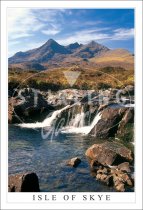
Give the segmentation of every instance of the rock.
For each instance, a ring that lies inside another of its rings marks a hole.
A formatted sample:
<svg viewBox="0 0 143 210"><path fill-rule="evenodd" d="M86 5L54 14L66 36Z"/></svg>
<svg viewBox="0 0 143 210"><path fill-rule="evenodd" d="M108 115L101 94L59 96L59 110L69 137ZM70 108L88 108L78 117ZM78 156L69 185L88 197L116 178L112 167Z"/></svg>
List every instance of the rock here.
<svg viewBox="0 0 143 210"><path fill-rule="evenodd" d="M68 166L76 167L81 163L81 159L77 157L70 159L67 163Z"/></svg>
<svg viewBox="0 0 143 210"><path fill-rule="evenodd" d="M125 92L126 90L127 94L132 95L134 95L134 86L133 85L129 85L125 87Z"/></svg>
<svg viewBox="0 0 143 210"><path fill-rule="evenodd" d="M13 175L9 176L8 181L8 191L11 192L40 192L38 176L37 177L36 173L27 173L25 174L21 174Z"/></svg>
<svg viewBox="0 0 143 210"><path fill-rule="evenodd" d="M121 182L125 184L126 185L130 186L131 188L133 185L133 181L131 177L126 173L120 170L119 169L118 173L113 173L113 177L114 183L115 186L119 185Z"/></svg>
<svg viewBox="0 0 143 210"><path fill-rule="evenodd" d="M120 123L119 122L118 131L117 133L119 134L123 132L124 132L124 130L125 126L129 123L134 123L134 108L129 108L129 109L125 111L127 112L125 112L123 117Z"/></svg>
<svg viewBox="0 0 143 210"><path fill-rule="evenodd" d="M113 186L113 182L114 184L113 180L113 176L112 175L108 175L106 179L105 178L105 183L109 186Z"/></svg>
<svg viewBox="0 0 143 210"><path fill-rule="evenodd" d="M9 123L19 123L20 121L29 122L33 122L41 120L41 121L45 119L45 118L50 112L54 110L53 106L49 105L47 101L46 101L41 93L37 90L30 88L24 88L19 91L17 96L9 98L9 116L8 114L9 119Z"/></svg>
<svg viewBox="0 0 143 210"><path fill-rule="evenodd" d="M90 132L90 134L95 136L99 138L101 138L114 137L117 132L118 128L118 126L120 122L121 121L124 114L128 108L124 107L120 108L110 107L108 107L104 109L101 114L101 118L93 128Z"/></svg>
<svg viewBox="0 0 143 210"><path fill-rule="evenodd" d="M122 192L126 191L125 190L125 186L124 183L120 182L116 185L115 186L116 190Z"/></svg>
<svg viewBox="0 0 143 210"><path fill-rule="evenodd" d="M107 168L102 168L104 169L99 169L97 172L97 173L108 174Z"/></svg>
<svg viewBox="0 0 143 210"><path fill-rule="evenodd" d="M101 164L94 160L90 160L92 161L88 161L90 162L90 166L92 170L96 171L100 168L101 170L102 168Z"/></svg>
<svg viewBox="0 0 143 210"><path fill-rule="evenodd" d="M132 183L131 179L127 179L127 181L126 182L128 186L132 187L133 185L133 181Z"/></svg>
<svg viewBox="0 0 143 210"><path fill-rule="evenodd" d="M96 179L99 180L101 179L102 174L98 173L96 176Z"/></svg>
<svg viewBox="0 0 143 210"><path fill-rule="evenodd" d="M102 169L104 170L98 170L97 172L96 179L99 180L109 186L113 186L113 176L109 173L107 172L109 171Z"/></svg>
<svg viewBox="0 0 143 210"><path fill-rule="evenodd" d="M131 172L129 162L125 162L123 163L122 163L118 165L118 169L125 172Z"/></svg>
<svg viewBox="0 0 143 210"><path fill-rule="evenodd" d="M105 166L112 165L117 165L126 161L132 161L133 159L131 150L130 150L124 146L124 145L111 142L104 142L106 143L99 144L95 144L91 146L91 147L86 150L86 155L90 160L94 160L101 164Z"/></svg>
<svg viewBox="0 0 143 210"><path fill-rule="evenodd" d="M104 182L107 177L107 175L106 174L102 174L101 177L101 181L103 181Z"/></svg>
<svg viewBox="0 0 143 210"><path fill-rule="evenodd" d="M118 130L116 134L116 137L120 139L121 140L128 142L130 142L134 141L134 108L129 108L125 113L120 123L119 122Z"/></svg>

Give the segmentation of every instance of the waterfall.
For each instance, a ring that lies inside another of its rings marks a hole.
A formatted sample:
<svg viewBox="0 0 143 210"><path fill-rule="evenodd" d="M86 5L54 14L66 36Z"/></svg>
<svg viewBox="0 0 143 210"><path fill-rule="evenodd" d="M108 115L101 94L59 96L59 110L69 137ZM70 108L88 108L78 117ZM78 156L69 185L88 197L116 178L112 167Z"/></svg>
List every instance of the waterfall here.
<svg viewBox="0 0 143 210"><path fill-rule="evenodd" d="M68 126L62 129L61 132L62 133L70 133L85 134L85 135L89 134L92 129L98 122L101 118L101 112L99 112L94 118L92 122L89 126L81 126L75 127L74 125L70 126ZM81 115L80 118L78 115L78 119L81 119ZM82 113L81 114L82 116Z"/></svg>
<svg viewBox="0 0 143 210"><path fill-rule="evenodd" d="M67 106L59 110L53 112L51 116L46 118L43 122L29 123L25 123L19 124L17 125L23 128L41 128L51 126L54 121L62 111L70 107L70 105L67 105Z"/></svg>
<svg viewBox="0 0 143 210"><path fill-rule="evenodd" d="M81 109L81 113L76 114L76 116L69 121L67 126L66 127L62 127L60 130L61 133L74 133L85 134L85 135L89 134L92 129L98 122L101 118L101 112L98 113L94 118L91 124L87 126L85 126L85 112L84 114L83 109ZM53 112L51 116L47 117L43 122L29 123L25 123L19 124L17 125L23 128L41 128L48 127L52 126L55 121L60 115L60 113L70 107L72 106L68 105L67 106L59 110Z"/></svg>
<svg viewBox="0 0 143 210"><path fill-rule="evenodd" d="M84 122L85 118L84 120L85 116L85 112L84 114L83 110L82 108L81 113L78 114L74 117L76 118L74 118L69 122L69 126L76 127L83 127L85 123Z"/></svg>

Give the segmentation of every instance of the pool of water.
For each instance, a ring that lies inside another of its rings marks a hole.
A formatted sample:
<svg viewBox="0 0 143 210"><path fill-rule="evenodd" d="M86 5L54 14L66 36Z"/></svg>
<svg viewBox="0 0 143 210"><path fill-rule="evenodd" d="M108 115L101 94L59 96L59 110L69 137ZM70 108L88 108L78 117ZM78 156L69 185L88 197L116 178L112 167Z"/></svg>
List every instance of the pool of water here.
<svg viewBox="0 0 143 210"><path fill-rule="evenodd" d="M86 149L95 143L99 142L93 138L80 135L80 134L73 135L61 134L56 137L52 140L50 138L43 140L41 136L41 131L33 129L21 128L10 124L9 129L9 175L19 173L32 172L36 172L39 178L41 192L110 192L115 190L106 186L100 182L96 180L90 169L88 162L86 158L85 153ZM73 168L66 165L66 161L76 156L80 157L82 162L80 164L77 168Z"/></svg>

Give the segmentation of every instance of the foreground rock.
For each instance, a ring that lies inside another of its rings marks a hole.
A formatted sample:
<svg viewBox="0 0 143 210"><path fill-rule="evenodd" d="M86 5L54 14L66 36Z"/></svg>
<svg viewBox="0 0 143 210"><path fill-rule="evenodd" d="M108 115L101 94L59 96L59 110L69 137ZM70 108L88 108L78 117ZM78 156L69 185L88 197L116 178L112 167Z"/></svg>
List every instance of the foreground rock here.
<svg viewBox="0 0 143 210"><path fill-rule="evenodd" d="M77 157L70 159L67 163L68 166L76 167L81 163L81 159Z"/></svg>
<svg viewBox="0 0 143 210"><path fill-rule="evenodd" d="M11 192L40 192L38 176L37 177L36 173L29 173L25 174L20 174L9 176L8 181L8 191Z"/></svg>
<svg viewBox="0 0 143 210"><path fill-rule="evenodd" d="M110 142L104 142L106 143L99 144L95 144L90 147L86 152L86 156L92 160L96 161L101 164L106 166L109 165L117 165L123 162L128 161L133 161L132 153L131 150L130 150L121 144Z"/></svg>
<svg viewBox="0 0 143 210"><path fill-rule="evenodd" d="M121 191L122 192L126 191L126 187L133 187L134 183L134 181L129 173L124 172L115 168L114 169L108 168L102 168L101 170L101 168L97 170L95 174L97 180L101 181L102 182L109 186L114 186L117 191Z"/></svg>
<svg viewBox="0 0 143 210"><path fill-rule="evenodd" d="M131 151L123 145L111 142L104 142L106 143L92 145L86 152L86 155L88 158L92 172L96 178L98 180L104 183L109 186L113 186L117 191L121 191L122 192L126 191L126 187L133 187L134 185L134 181L132 177L131 165L130 165L133 161L133 156Z"/></svg>

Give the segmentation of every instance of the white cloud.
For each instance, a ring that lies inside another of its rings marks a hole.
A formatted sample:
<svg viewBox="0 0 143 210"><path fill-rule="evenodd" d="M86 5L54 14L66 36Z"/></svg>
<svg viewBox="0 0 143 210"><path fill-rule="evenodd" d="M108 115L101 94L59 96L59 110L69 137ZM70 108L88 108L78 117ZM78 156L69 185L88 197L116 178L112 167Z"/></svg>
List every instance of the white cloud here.
<svg viewBox="0 0 143 210"><path fill-rule="evenodd" d="M7 24L9 39L11 40L34 35L33 31L34 32L44 27L44 24L41 23L32 12L33 11L27 8L8 8L7 14L8 14L7 20Z"/></svg>
<svg viewBox="0 0 143 210"><path fill-rule="evenodd" d="M42 30L41 32L46 35L55 35L59 33L60 31L61 30L52 29L50 30Z"/></svg>
<svg viewBox="0 0 143 210"><path fill-rule="evenodd" d="M104 39L108 39L109 37L109 35L105 33L99 33L95 32L99 30L96 29L94 30L84 30L77 32L72 35L69 36L65 38L60 39L56 40L61 44L67 45L72 43L76 42L80 43L85 44L92 40L96 40L96 41Z"/></svg>
<svg viewBox="0 0 143 210"><path fill-rule="evenodd" d="M127 40L134 37L134 30L133 28L129 29L121 28L113 30L113 31L109 28L95 28L97 29L82 30L78 32L75 32L75 33L64 38L56 40L61 44L68 45L68 44L76 42L80 43L85 44L91 41L91 40L100 41L102 42L108 40ZM103 33L103 31L106 31L106 33Z"/></svg>
<svg viewBox="0 0 143 210"><path fill-rule="evenodd" d="M120 29L117 29L113 31L114 33L112 39L113 40L126 40L134 37L134 28L127 29L123 28L118 28Z"/></svg>

